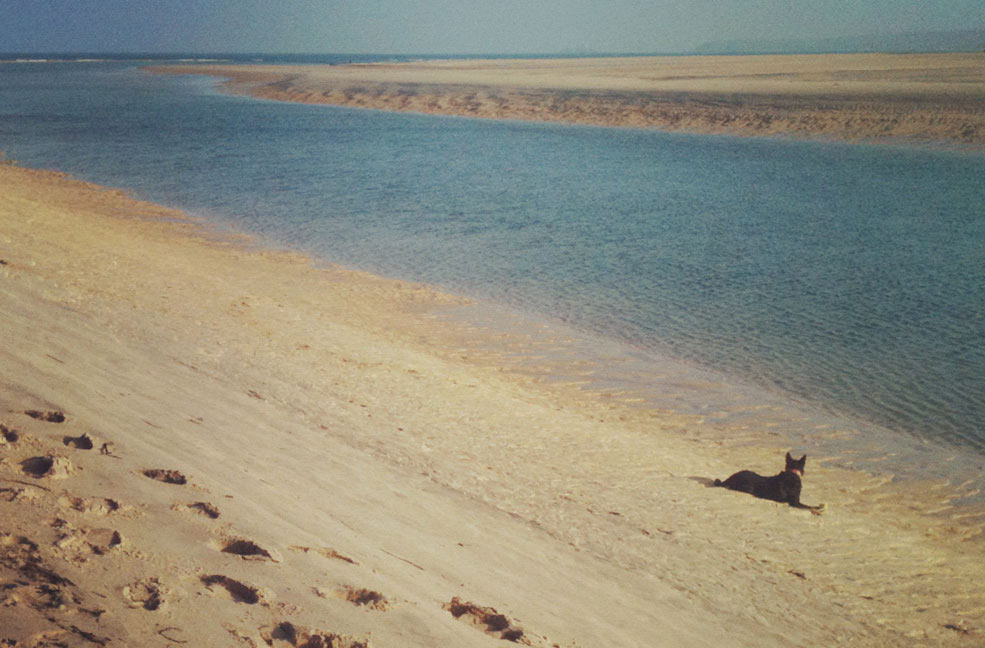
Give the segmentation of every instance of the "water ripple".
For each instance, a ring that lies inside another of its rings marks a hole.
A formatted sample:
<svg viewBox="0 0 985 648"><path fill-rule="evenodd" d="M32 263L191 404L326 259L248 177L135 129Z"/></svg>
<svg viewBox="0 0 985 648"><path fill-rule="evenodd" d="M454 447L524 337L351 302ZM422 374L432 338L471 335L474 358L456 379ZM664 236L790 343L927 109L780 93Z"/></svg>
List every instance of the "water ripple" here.
<svg viewBox="0 0 985 648"><path fill-rule="evenodd" d="M122 66L0 69L0 125L7 154L29 165L52 166L227 222L332 261L395 276L425 281L557 319L650 353L704 365L831 412L923 437L985 447L985 156L969 154L814 143L672 135L641 131L463 120L280 104L220 96L204 81L144 76Z"/></svg>

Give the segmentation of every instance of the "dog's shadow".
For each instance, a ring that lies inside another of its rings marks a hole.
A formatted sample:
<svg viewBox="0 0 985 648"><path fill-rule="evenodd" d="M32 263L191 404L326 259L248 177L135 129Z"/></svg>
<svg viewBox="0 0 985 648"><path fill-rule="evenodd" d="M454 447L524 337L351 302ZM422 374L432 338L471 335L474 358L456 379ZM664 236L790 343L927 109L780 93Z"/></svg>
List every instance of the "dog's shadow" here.
<svg viewBox="0 0 985 648"><path fill-rule="evenodd" d="M703 485L707 488L715 487L715 481L714 479L698 476L689 476L688 479L696 482Z"/></svg>

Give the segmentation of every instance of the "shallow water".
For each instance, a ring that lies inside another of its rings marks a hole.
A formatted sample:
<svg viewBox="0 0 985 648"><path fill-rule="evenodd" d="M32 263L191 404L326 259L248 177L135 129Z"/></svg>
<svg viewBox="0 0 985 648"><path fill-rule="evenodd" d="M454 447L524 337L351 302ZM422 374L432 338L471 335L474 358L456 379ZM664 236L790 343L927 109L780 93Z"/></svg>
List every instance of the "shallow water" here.
<svg viewBox="0 0 985 648"><path fill-rule="evenodd" d="M600 348L595 381L616 381L655 402L662 398L703 413L728 411L732 421L765 391L789 429L811 430L795 412L803 408L836 418L817 429L856 428L891 456L927 441L972 451L971 465L981 472L985 439L985 154L907 148L668 134L646 131L407 115L252 100L219 94L209 79L150 76L125 63L0 64L0 149L26 166L55 168L257 234L326 260L391 276L423 281L562 324L585 336L584 354Z"/></svg>

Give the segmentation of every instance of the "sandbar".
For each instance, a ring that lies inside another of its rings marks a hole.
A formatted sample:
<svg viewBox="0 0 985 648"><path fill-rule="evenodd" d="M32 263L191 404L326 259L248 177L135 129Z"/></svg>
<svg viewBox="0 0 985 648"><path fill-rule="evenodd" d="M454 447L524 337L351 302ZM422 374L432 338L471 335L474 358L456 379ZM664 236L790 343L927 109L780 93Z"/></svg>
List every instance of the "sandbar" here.
<svg viewBox="0 0 985 648"><path fill-rule="evenodd" d="M407 647L525 645L546 648L653 646L970 646L985 639L985 592L981 514L956 506L962 489L943 483L904 486L818 457L809 457L803 499L828 504L823 516L709 486L712 479L746 467L771 475L787 450L759 430L722 429L700 417L645 407L522 371L510 357L564 341L523 332L492 336L445 314L474 304L426 286L325 265L235 233L214 230L184 214L57 173L0 165L0 511L0 645L273 647L277 646Z"/></svg>
<svg viewBox="0 0 985 648"><path fill-rule="evenodd" d="M959 54L868 54L644 57L619 58L438 60L411 62L335 65L192 65L150 67L151 71L175 74L205 74L223 77L228 90L268 99L420 113L657 129L666 131L753 136L785 136L852 141L899 140L980 148L985 141L985 53Z"/></svg>

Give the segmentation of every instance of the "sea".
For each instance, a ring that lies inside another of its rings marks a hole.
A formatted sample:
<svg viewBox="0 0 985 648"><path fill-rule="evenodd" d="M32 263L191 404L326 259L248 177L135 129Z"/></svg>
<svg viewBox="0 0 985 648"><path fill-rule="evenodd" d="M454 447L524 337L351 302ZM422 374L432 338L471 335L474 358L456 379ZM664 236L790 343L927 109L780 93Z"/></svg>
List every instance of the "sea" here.
<svg viewBox="0 0 985 648"><path fill-rule="evenodd" d="M562 329L600 369L595 378L636 394L643 403L734 422L747 414L751 403L771 403L764 429L781 430L796 451L827 452L896 476L917 473L985 485L985 152L893 143L881 145L666 133L650 130L446 117L275 102L225 94L206 76L156 76L140 69L151 60L14 56L0 64L0 151L23 166L55 169L185 211L209 223L250 233L273 246L301 251L318 260L436 286L513 315L511 321ZM273 57L251 55L232 62L329 64L393 59L368 56ZM834 439L858 445L854 450L828 448ZM181 62L208 61L191 54Z"/></svg>

